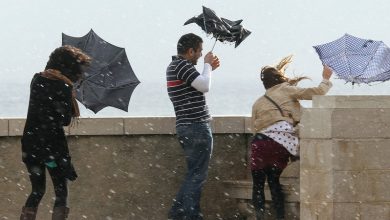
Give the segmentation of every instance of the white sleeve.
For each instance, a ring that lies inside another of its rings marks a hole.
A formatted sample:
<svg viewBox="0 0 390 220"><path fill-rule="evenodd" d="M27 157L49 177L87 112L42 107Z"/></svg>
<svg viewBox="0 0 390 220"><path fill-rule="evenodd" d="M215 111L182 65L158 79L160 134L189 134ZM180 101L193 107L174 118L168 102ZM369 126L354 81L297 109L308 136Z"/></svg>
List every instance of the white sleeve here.
<svg viewBox="0 0 390 220"><path fill-rule="evenodd" d="M203 72L196 78L195 78L191 84L191 86L195 88L197 90L203 93L205 93L209 91L211 83L211 76L212 68L210 64L206 63L205 62Z"/></svg>

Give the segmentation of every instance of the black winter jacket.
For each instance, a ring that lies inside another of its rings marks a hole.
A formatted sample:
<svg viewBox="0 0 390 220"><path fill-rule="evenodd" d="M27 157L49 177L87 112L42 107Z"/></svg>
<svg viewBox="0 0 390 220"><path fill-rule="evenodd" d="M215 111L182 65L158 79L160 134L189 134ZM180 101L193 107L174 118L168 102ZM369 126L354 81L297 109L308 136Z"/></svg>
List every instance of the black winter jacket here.
<svg viewBox="0 0 390 220"><path fill-rule="evenodd" d="M52 160L60 161L58 160L70 159L68 147L63 127L70 124L72 116L72 86L67 84L61 80L56 80L45 78L39 74L35 74L31 82L30 89L30 97L27 118L22 139L22 158L25 163L43 163Z"/></svg>

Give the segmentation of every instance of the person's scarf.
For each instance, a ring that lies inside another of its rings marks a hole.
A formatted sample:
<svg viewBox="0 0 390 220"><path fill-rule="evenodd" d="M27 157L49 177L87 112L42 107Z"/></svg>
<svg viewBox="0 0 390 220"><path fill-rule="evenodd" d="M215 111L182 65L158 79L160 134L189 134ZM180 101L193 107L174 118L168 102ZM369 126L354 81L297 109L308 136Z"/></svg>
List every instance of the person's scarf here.
<svg viewBox="0 0 390 220"><path fill-rule="evenodd" d="M73 82L68 78L62 74L61 73L60 71L52 69L48 69L43 72L41 72L41 75L44 77L49 78L47 79L61 80L67 84L71 86L73 86ZM73 117L72 124L74 119L78 119L80 115L79 107L78 104L76 100L76 95L74 90L72 90L72 107L73 109L72 114L72 119Z"/></svg>

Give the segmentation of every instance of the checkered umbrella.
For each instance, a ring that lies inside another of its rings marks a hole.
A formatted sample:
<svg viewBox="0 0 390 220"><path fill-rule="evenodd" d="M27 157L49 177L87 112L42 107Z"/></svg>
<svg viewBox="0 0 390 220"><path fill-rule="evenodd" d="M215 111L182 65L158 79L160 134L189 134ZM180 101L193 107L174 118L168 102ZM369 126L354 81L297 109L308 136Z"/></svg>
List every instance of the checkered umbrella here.
<svg viewBox="0 0 390 220"><path fill-rule="evenodd" d="M390 79L390 48L381 41L376 41L367 39L363 39L346 34L344 36L334 41L320 45L314 46L315 49L323 63L333 69L336 75L340 78L352 83L368 83L378 81L386 81Z"/></svg>

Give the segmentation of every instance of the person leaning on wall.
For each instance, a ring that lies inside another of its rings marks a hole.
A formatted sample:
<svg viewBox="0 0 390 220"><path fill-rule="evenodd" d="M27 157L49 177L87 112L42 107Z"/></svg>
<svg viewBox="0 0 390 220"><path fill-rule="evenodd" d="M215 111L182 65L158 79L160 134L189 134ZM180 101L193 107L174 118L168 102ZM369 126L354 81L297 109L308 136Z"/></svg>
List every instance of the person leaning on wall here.
<svg viewBox="0 0 390 220"><path fill-rule="evenodd" d="M300 120L300 112L301 108L299 100L311 100L314 95L324 95L328 92L332 85L329 80L332 74L332 70L328 67L324 65L322 75L323 79L317 87L307 88L301 88L297 86L298 82L308 77L288 78L285 74L285 70L292 59L291 55L281 60L275 67L271 66L266 66L262 68L260 77L266 91L264 95L257 99L253 105L252 110L252 123L254 134L254 138L251 143L251 156L250 161L253 183L253 192L252 199L256 214L256 219L261 220L265 219L265 205L264 186L266 179L270 188L273 203L276 210L277 220L283 220L285 216L284 205L284 196L279 179L281 174L286 167L290 158L296 158L299 154L299 144L298 135L295 128Z"/></svg>

